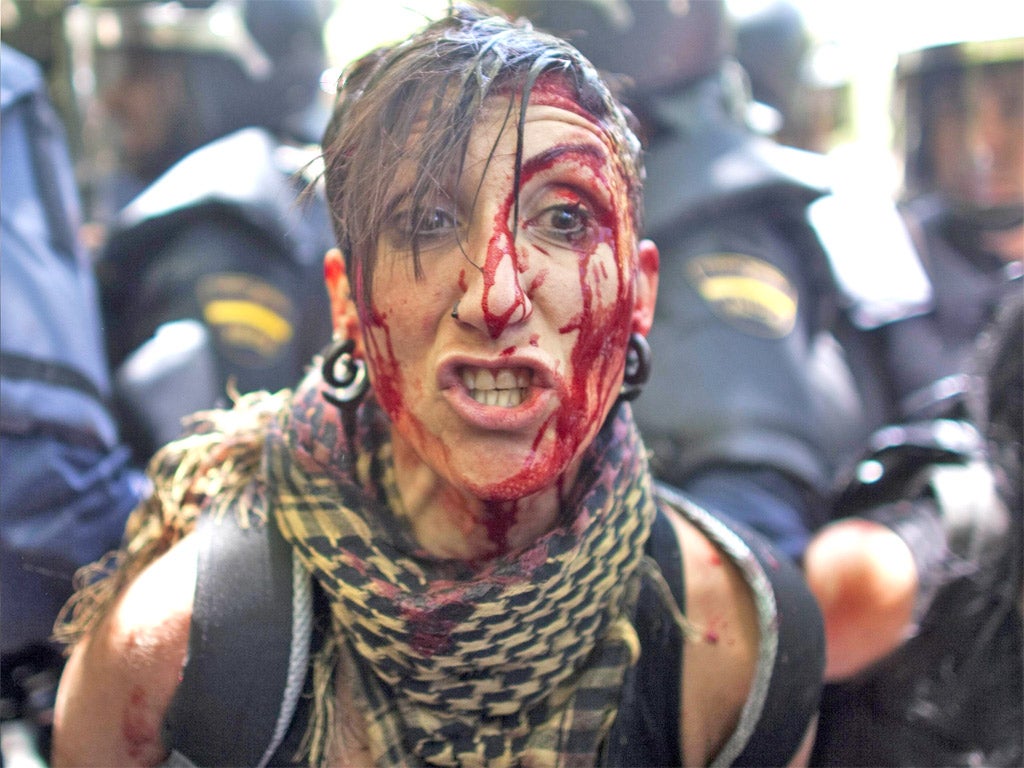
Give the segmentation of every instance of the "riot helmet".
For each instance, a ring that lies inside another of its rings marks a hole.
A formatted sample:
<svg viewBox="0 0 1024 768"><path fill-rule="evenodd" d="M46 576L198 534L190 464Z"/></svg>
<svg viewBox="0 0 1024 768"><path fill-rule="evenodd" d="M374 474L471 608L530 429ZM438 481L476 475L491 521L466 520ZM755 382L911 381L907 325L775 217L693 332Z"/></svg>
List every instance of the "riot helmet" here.
<svg viewBox="0 0 1024 768"><path fill-rule="evenodd" d="M839 45L834 41L817 40L811 32L801 7L792 0L734 0L727 4L736 30L735 57L748 76L752 101L748 114L748 122L753 129L786 145L817 152L829 151L837 133L847 127L850 119L848 105L851 87L849 69Z"/></svg>
<svg viewBox="0 0 1024 768"><path fill-rule="evenodd" d="M731 54L733 39L722 0L575 0L571 2L539 2L506 0L497 4L512 15L523 15L537 26L571 42L599 69L608 74L627 78L627 96L675 90L717 71L723 60Z"/></svg>
<svg viewBox="0 0 1024 768"><path fill-rule="evenodd" d="M784 0L777 0L769 4L760 4L750 12L737 14L734 5L729 8L736 16L736 57L749 76L752 99L776 111L774 129L767 132L774 133L797 118L801 109L800 100L804 93L805 70L811 49L811 40L800 11L791 3Z"/></svg>
<svg viewBox="0 0 1024 768"><path fill-rule="evenodd" d="M1024 220L1024 37L951 43L906 52L898 58L893 109L899 148L904 166L903 196L911 198L926 194L938 194L966 221L984 229L1000 230L1020 226Z"/></svg>
<svg viewBox="0 0 1024 768"><path fill-rule="evenodd" d="M288 0L280 3L261 0L85 0L68 10L67 31L72 51L74 86L95 144L105 144L143 183L153 179L186 153L242 127L261 126L284 138L305 142L316 141L323 124L319 82L327 63L322 32L327 10L323 0ZM120 134L120 146L110 147L111 136Z"/></svg>

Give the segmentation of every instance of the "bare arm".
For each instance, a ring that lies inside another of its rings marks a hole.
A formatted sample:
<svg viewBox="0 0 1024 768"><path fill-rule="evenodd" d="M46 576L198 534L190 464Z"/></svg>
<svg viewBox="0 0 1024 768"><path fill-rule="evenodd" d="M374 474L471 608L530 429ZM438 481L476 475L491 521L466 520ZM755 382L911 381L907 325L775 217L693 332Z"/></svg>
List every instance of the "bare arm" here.
<svg viewBox="0 0 1024 768"><path fill-rule="evenodd" d="M99 624L75 647L62 676L56 703L52 763L56 766L155 766L169 754L161 740L162 722L179 680L186 655L196 580L196 537L188 536L151 564L131 583Z"/></svg>
<svg viewBox="0 0 1024 768"><path fill-rule="evenodd" d="M671 518L682 545L685 569L687 618L700 635L685 644L681 700L682 705L680 730L684 765L707 765L718 755L738 726L743 708L750 695L757 668L760 635L757 611L749 586L735 564L692 524L674 515ZM815 717L808 726L801 744L789 762L789 766L806 766L809 762L816 729Z"/></svg>
<svg viewBox="0 0 1024 768"><path fill-rule="evenodd" d="M749 589L735 566L693 525L676 515L670 515L682 547L685 571L687 618L701 636L685 643L681 699L681 733L684 765L706 765L711 761L735 729L754 676L757 657L759 635L756 610Z"/></svg>

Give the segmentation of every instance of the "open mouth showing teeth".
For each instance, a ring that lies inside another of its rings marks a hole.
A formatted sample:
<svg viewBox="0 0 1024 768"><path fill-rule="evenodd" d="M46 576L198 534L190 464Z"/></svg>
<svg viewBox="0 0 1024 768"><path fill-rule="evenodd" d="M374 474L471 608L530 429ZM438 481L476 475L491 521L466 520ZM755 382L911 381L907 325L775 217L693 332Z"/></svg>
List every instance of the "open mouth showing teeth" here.
<svg viewBox="0 0 1024 768"><path fill-rule="evenodd" d="M532 379L532 372L528 369L502 369L496 372L486 369L474 369L464 368L461 372L461 379L471 398L481 404L508 408L518 406L526 399Z"/></svg>

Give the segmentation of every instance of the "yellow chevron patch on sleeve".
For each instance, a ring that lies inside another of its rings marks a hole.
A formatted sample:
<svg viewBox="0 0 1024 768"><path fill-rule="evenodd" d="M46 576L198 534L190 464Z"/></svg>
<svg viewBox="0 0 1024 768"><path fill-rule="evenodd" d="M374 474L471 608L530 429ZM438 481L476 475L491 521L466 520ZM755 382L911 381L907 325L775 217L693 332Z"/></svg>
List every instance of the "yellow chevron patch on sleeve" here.
<svg viewBox="0 0 1024 768"><path fill-rule="evenodd" d="M205 322L215 331L224 353L237 362L247 365L258 364L257 360L273 360L292 339L294 330L291 318L294 313L292 302L286 295L269 283L248 275L223 273L207 276L198 285L198 295Z"/></svg>
<svg viewBox="0 0 1024 768"><path fill-rule="evenodd" d="M267 336L270 341L279 344L289 341L294 333L291 325L280 315L264 306L246 300L214 300L204 306L204 316L208 323L215 326L240 325L247 325Z"/></svg>
<svg viewBox="0 0 1024 768"><path fill-rule="evenodd" d="M759 258L735 253L714 253L700 256L690 260L685 267L686 277L715 314L742 332L766 338L783 338L791 332L796 322L798 307L798 293L785 275L773 265Z"/></svg>

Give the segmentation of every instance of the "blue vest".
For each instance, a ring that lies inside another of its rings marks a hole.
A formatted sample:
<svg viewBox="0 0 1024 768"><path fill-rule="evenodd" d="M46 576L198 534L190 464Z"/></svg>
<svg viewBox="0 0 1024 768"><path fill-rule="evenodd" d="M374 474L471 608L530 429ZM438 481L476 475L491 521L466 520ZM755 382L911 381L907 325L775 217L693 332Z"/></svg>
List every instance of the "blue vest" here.
<svg viewBox="0 0 1024 768"><path fill-rule="evenodd" d="M79 206L63 128L49 100L38 65L15 50L3 45L0 84L2 183L0 187L0 508L0 560L2 651L7 652L48 638L57 610L70 594L73 570L94 560L118 544L126 516L139 500L144 486L141 476L128 468L126 451L119 445L117 427L108 405L110 386L103 346L96 290L89 260L77 237Z"/></svg>

